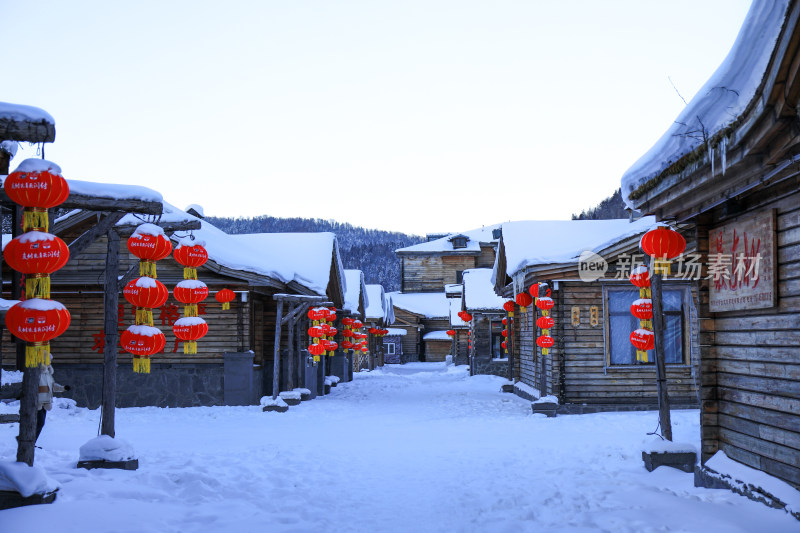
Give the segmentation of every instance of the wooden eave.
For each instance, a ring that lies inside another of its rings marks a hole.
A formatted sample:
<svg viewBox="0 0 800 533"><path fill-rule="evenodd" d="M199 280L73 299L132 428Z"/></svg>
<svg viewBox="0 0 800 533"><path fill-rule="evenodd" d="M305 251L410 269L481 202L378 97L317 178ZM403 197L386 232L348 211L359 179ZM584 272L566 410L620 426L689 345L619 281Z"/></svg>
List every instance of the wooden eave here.
<svg viewBox="0 0 800 533"><path fill-rule="evenodd" d="M730 126L714 135L709 141L709 146L716 147L724 136L728 138L727 167L724 177L718 167L713 175L707 146L702 145L686 155L633 193L632 203L642 214L655 214L658 219L673 218L679 221L687 220L749 190L786 179L800 173L800 136L796 107L800 98L800 30L797 25L800 14L800 3L792 1L787 11L785 21L761 85L742 115Z"/></svg>
<svg viewBox="0 0 800 533"><path fill-rule="evenodd" d="M117 199L109 197L81 195L71 191L66 201L58 206L59 208L70 209L82 209L100 212L131 212L139 214L154 215L160 215L163 210L163 206L162 202L147 201L135 199ZM0 204L10 206L16 205L7 197L4 190L0 189Z"/></svg>
<svg viewBox="0 0 800 533"><path fill-rule="evenodd" d="M0 141L10 140L11 141L37 143L54 142L56 133L55 124L43 120L38 122L13 120L7 117L0 117Z"/></svg>
<svg viewBox="0 0 800 533"><path fill-rule="evenodd" d="M450 250L448 251L437 251L409 252L405 252L397 251L396 254L403 256L451 256L455 255L474 256L481 256L481 251L465 250Z"/></svg>

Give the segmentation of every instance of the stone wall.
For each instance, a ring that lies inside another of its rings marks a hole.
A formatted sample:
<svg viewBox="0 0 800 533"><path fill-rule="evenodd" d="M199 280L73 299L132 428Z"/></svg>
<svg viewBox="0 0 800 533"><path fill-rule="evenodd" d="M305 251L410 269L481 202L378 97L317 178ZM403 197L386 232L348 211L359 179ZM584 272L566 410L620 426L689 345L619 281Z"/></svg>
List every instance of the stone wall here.
<svg viewBox="0 0 800 533"><path fill-rule="evenodd" d="M475 356L473 360L474 375L483 374L494 375L506 378L508 377L508 359L494 359L488 356Z"/></svg>

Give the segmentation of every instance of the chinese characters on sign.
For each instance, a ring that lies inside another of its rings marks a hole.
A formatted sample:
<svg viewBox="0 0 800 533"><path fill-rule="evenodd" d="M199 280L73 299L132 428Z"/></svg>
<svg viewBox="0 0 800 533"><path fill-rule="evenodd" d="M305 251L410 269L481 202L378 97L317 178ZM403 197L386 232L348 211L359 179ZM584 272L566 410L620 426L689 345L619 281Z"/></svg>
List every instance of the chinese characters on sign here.
<svg viewBox="0 0 800 533"><path fill-rule="evenodd" d="M746 218L714 228L709 231L709 279L710 311L715 312L750 309L767 308L776 306L775 275L775 213L770 211L764 214Z"/></svg>

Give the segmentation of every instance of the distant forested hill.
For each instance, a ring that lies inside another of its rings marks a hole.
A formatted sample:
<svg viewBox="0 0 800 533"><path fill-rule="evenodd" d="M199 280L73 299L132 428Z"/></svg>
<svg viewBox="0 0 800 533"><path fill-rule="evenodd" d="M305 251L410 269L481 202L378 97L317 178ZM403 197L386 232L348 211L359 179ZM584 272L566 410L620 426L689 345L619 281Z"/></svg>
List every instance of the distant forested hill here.
<svg viewBox="0 0 800 533"><path fill-rule="evenodd" d="M368 229L330 220L298 218L278 218L265 215L251 218L206 217L205 220L229 234L303 232L331 232L336 234L345 269L363 270L367 284L380 284L388 291L400 290L401 277L401 262L394 250L422 242L425 238L399 233Z"/></svg>
<svg viewBox="0 0 800 533"><path fill-rule="evenodd" d="M620 219L629 218L629 214L625 209L625 205L621 197L621 190L617 189L611 196L603 200L596 206L587 210L582 211L579 215L573 214L572 217L573 220L589 220L612 219Z"/></svg>

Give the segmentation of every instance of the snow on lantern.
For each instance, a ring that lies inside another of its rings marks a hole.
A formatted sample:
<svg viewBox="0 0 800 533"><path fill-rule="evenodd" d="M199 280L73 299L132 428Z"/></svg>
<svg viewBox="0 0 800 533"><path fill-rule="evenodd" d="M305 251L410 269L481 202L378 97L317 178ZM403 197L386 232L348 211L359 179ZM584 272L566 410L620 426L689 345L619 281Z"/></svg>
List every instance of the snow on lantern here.
<svg viewBox="0 0 800 533"><path fill-rule="evenodd" d="M164 348L166 341L164 334L157 328L146 325L130 325L121 335L120 342L123 350L133 355L133 371L136 373L150 373L150 356L159 352Z"/></svg>
<svg viewBox="0 0 800 533"><path fill-rule="evenodd" d="M222 303L222 310L230 310L230 302L235 298L235 294L231 289L224 288L215 293L215 300Z"/></svg>
<svg viewBox="0 0 800 533"><path fill-rule="evenodd" d="M549 348L553 347L554 342L553 338L549 335L549 330L554 326L555 322L553 318L549 316L551 310L554 306L554 302L552 298L548 296L536 297L536 307L541 310L541 315L537 320L537 325L541 330L541 334L537 339L537 344L542 350L542 355L549 355Z"/></svg>
<svg viewBox="0 0 800 533"><path fill-rule="evenodd" d="M636 356L637 362L644 363L649 363L647 351L653 349L654 343L654 337L652 334L652 322L653 310L651 297L650 278L650 273L646 266L642 265L632 270L629 278L632 284L638 287L640 298L634 301L631 306L631 313L639 320L640 326L636 331L650 331L650 343L641 341L642 335L635 336L632 332L630 339L632 344L637 348ZM649 348L643 348L640 346L652 346Z"/></svg>
<svg viewBox="0 0 800 533"><path fill-rule="evenodd" d="M26 353L25 367L30 368L40 365L50 365L49 341L63 334L70 325L71 316L67 309L59 302L47 299L34 298L17 303L6 312L6 325L12 335L26 342L25 355Z"/></svg>
<svg viewBox="0 0 800 533"><path fill-rule="evenodd" d="M198 279L197 274L197 268L205 264L208 259L208 254L204 242L195 242L189 240L180 242L173 252L173 256L176 261L184 267L184 279Z"/></svg>
<svg viewBox="0 0 800 533"><path fill-rule="evenodd" d="M140 271L140 276L145 276L157 279L156 262L165 258L172 252L172 244L166 236L163 229L155 224L146 223L138 226L132 235L127 239L127 247L130 252L139 259Z"/></svg>
<svg viewBox="0 0 800 533"><path fill-rule="evenodd" d="M209 291L206 284L198 280L197 268L205 264L209 258L204 241L194 241L190 239L181 240L173 253L173 258L184 267L183 273L184 281L178 283L173 291L176 300L184 304L184 319L177 320L182 324L178 329L173 324L173 331L178 339L184 340L184 354L197 354L197 341L208 333L208 324L203 319L201 324L196 320L188 320L199 318L198 304L207 298Z"/></svg>
<svg viewBox="0 0 800 533"><path fill-rule="evenodd" d="M135 320L137 325L146 325L153 326L153 320L152 309L160 307L167 301L169 292L165 285L155 279L149 277L143 276L129 282L123 290L123 297L136 308Z"/></svg>
<svg viewBox="0 0 800 533"><path fill-rule="evenodd" d="M637 349L637 351L645 352L645 358L643 362L647 362L646 356L646 352L654 349L654 332L647 329L640 328L633 331L630 336L630 341Z"/></svg>
<svg viewBox="0 0 800 533"><path fill-rule="evenodd" d="M547 335L542 335L537 338L537 344L542 350L542 354L546 356L549 352L549 350L554 344L554 340L551 336Z"/></svg>
<svg viewBox="0 0 800 533"><path fill-rule="evenodd" d="M661 274L665 276L669 274L671 260L681 255L684 251L686 247L686 242L682 235L668 226L660 226L643 234L640 243L640 247L645 253L653 258L653 268L654 274Z"/></svg>

